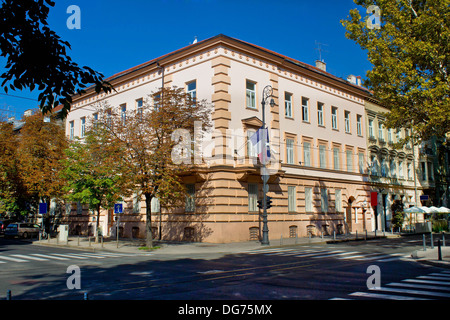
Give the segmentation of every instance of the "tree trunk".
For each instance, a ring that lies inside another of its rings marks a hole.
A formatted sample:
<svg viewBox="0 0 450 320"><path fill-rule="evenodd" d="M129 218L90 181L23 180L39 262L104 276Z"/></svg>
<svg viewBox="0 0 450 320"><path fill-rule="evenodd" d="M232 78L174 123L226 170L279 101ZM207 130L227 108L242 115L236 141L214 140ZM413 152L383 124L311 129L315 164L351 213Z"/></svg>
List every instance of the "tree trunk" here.
<svg viewBox="0 0 450 320"><path fill-rule="evenodd" d="M146 211L146 247L151 248L153 247L153 238L152 231L151 212L151 202L153 197L150 193L145 193Z"/></svg>

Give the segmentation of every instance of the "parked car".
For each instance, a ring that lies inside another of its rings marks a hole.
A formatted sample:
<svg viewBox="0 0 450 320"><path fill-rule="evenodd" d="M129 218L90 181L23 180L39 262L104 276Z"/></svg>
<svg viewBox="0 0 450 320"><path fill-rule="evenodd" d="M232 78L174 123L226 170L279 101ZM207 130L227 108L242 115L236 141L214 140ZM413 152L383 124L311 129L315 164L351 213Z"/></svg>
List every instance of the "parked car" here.
<svg viewBox="0 0 450 320"><path fill-rule="evenodd" d="M12 223L7 226L7 227L5 231L5 237L21 237L26 238L34 236L38 236L40 229L38 225L30 223Z"/></svg>
<svg viewBox="0 0 450 320"><path fill-rule="evenodd" d="M1 220L0 223L0 235L3 235L5 232L6 228L9 224L13 222L12 220Z"/></svg>

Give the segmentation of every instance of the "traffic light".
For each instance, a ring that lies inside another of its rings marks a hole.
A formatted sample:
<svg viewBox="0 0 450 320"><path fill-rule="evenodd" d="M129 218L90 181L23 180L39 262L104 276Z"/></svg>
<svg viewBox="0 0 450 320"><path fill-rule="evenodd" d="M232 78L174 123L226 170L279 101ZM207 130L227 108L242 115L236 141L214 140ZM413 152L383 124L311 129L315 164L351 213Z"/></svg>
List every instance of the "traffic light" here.
<svg viewBox="0 0 450 320"><path fill-rule="evenodd" d="M263 209L263 200L257 200L257 206L259 209Z"/></svg>
<svg viewBox="0 0 450 320"><path fill-rule="evenodd" d="M266 198L266 208L268 209L272 207L272 198L268 196Z"/></svg>

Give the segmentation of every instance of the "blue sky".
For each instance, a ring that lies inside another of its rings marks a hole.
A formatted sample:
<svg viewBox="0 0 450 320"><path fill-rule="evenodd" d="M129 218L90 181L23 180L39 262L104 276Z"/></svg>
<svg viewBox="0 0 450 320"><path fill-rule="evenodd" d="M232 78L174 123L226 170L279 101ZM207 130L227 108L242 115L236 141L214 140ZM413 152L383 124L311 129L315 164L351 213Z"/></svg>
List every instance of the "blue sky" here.
<svg viewBox="0 0 450 320"><path fill-rule="evenodd" d="M348 16L350 10L359 7L350 0L288 0L274 1L258 0L130 0L126 1L110 0L58 0L50 12L49 19L50 27L64 40L68 41L73 49L68 54L81 66L86 65L104 74L106 77L190 44L196 35L199 41L222 34L255 44L312 65L319 57L316 42L323 43L322 59L327 63L327 71L339 77L345 78L350 74L359 75L365 78L366 73L371 67L366 54L357 44L345 37L345 30L340 21ZM16 112L15 116L19 119L25 110L37 106L38 91L7 91L11 95L29 98L24 99L3 95L4 91L0 89L0 109L8 109ZM69 5L78 5L81 11L81 29L68 30L66 23L70 15L66 12Z"/></svg>

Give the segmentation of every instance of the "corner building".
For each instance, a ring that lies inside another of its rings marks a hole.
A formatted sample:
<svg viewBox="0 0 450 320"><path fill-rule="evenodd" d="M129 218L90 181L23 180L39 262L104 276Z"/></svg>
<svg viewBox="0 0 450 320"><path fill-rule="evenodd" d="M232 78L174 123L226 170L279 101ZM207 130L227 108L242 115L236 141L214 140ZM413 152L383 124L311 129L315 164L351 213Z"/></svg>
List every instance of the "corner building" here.
<svg viewBox="0 0 450 320"><path fill-rule="evenodd" d="M154 235L165 240L200 241L221 243L239 241L258 240L262 232L262 219L256 201L262 198L261 165L248 138L262 126L262 112L261 101L264 88L269 85L273 88L274 107L270 106L268 100L265 108L266 124L270 132L271 158L271 171L268 194L273 201L268 213L269 239L275 239L326 234L373 230L373 213L370 207L370 187L367 174L367 153L365 100L370 94L365 88L327 73L325 64L320 61L312 66L249 43L223 35L219 35L188 46L115 75L107 79L118 92L97 94L90 88L84 96L74 96L72 109L67 118L66 127L68 137L82 136L86 120L94 111L93 105L106 99L111 106L121 106L123 111L137 108L148 95L164 85L184 88L199 99L205 99L213 105L212 117L214 128L223 134L223 138L216 139L215 156L221 155L228 156L229 162L195 165L183 178L190 196L184 208L161 208L155 203L153 217ZM145 236L145 201L137 197L126 202L119 226L119 236L139 238ZM93 217L79 205L73 204L68 219L72 233L86 234L93 231ZM102 214L100 224L104 235L114 235L115 225L113 214L109 211Z"/></svg>

